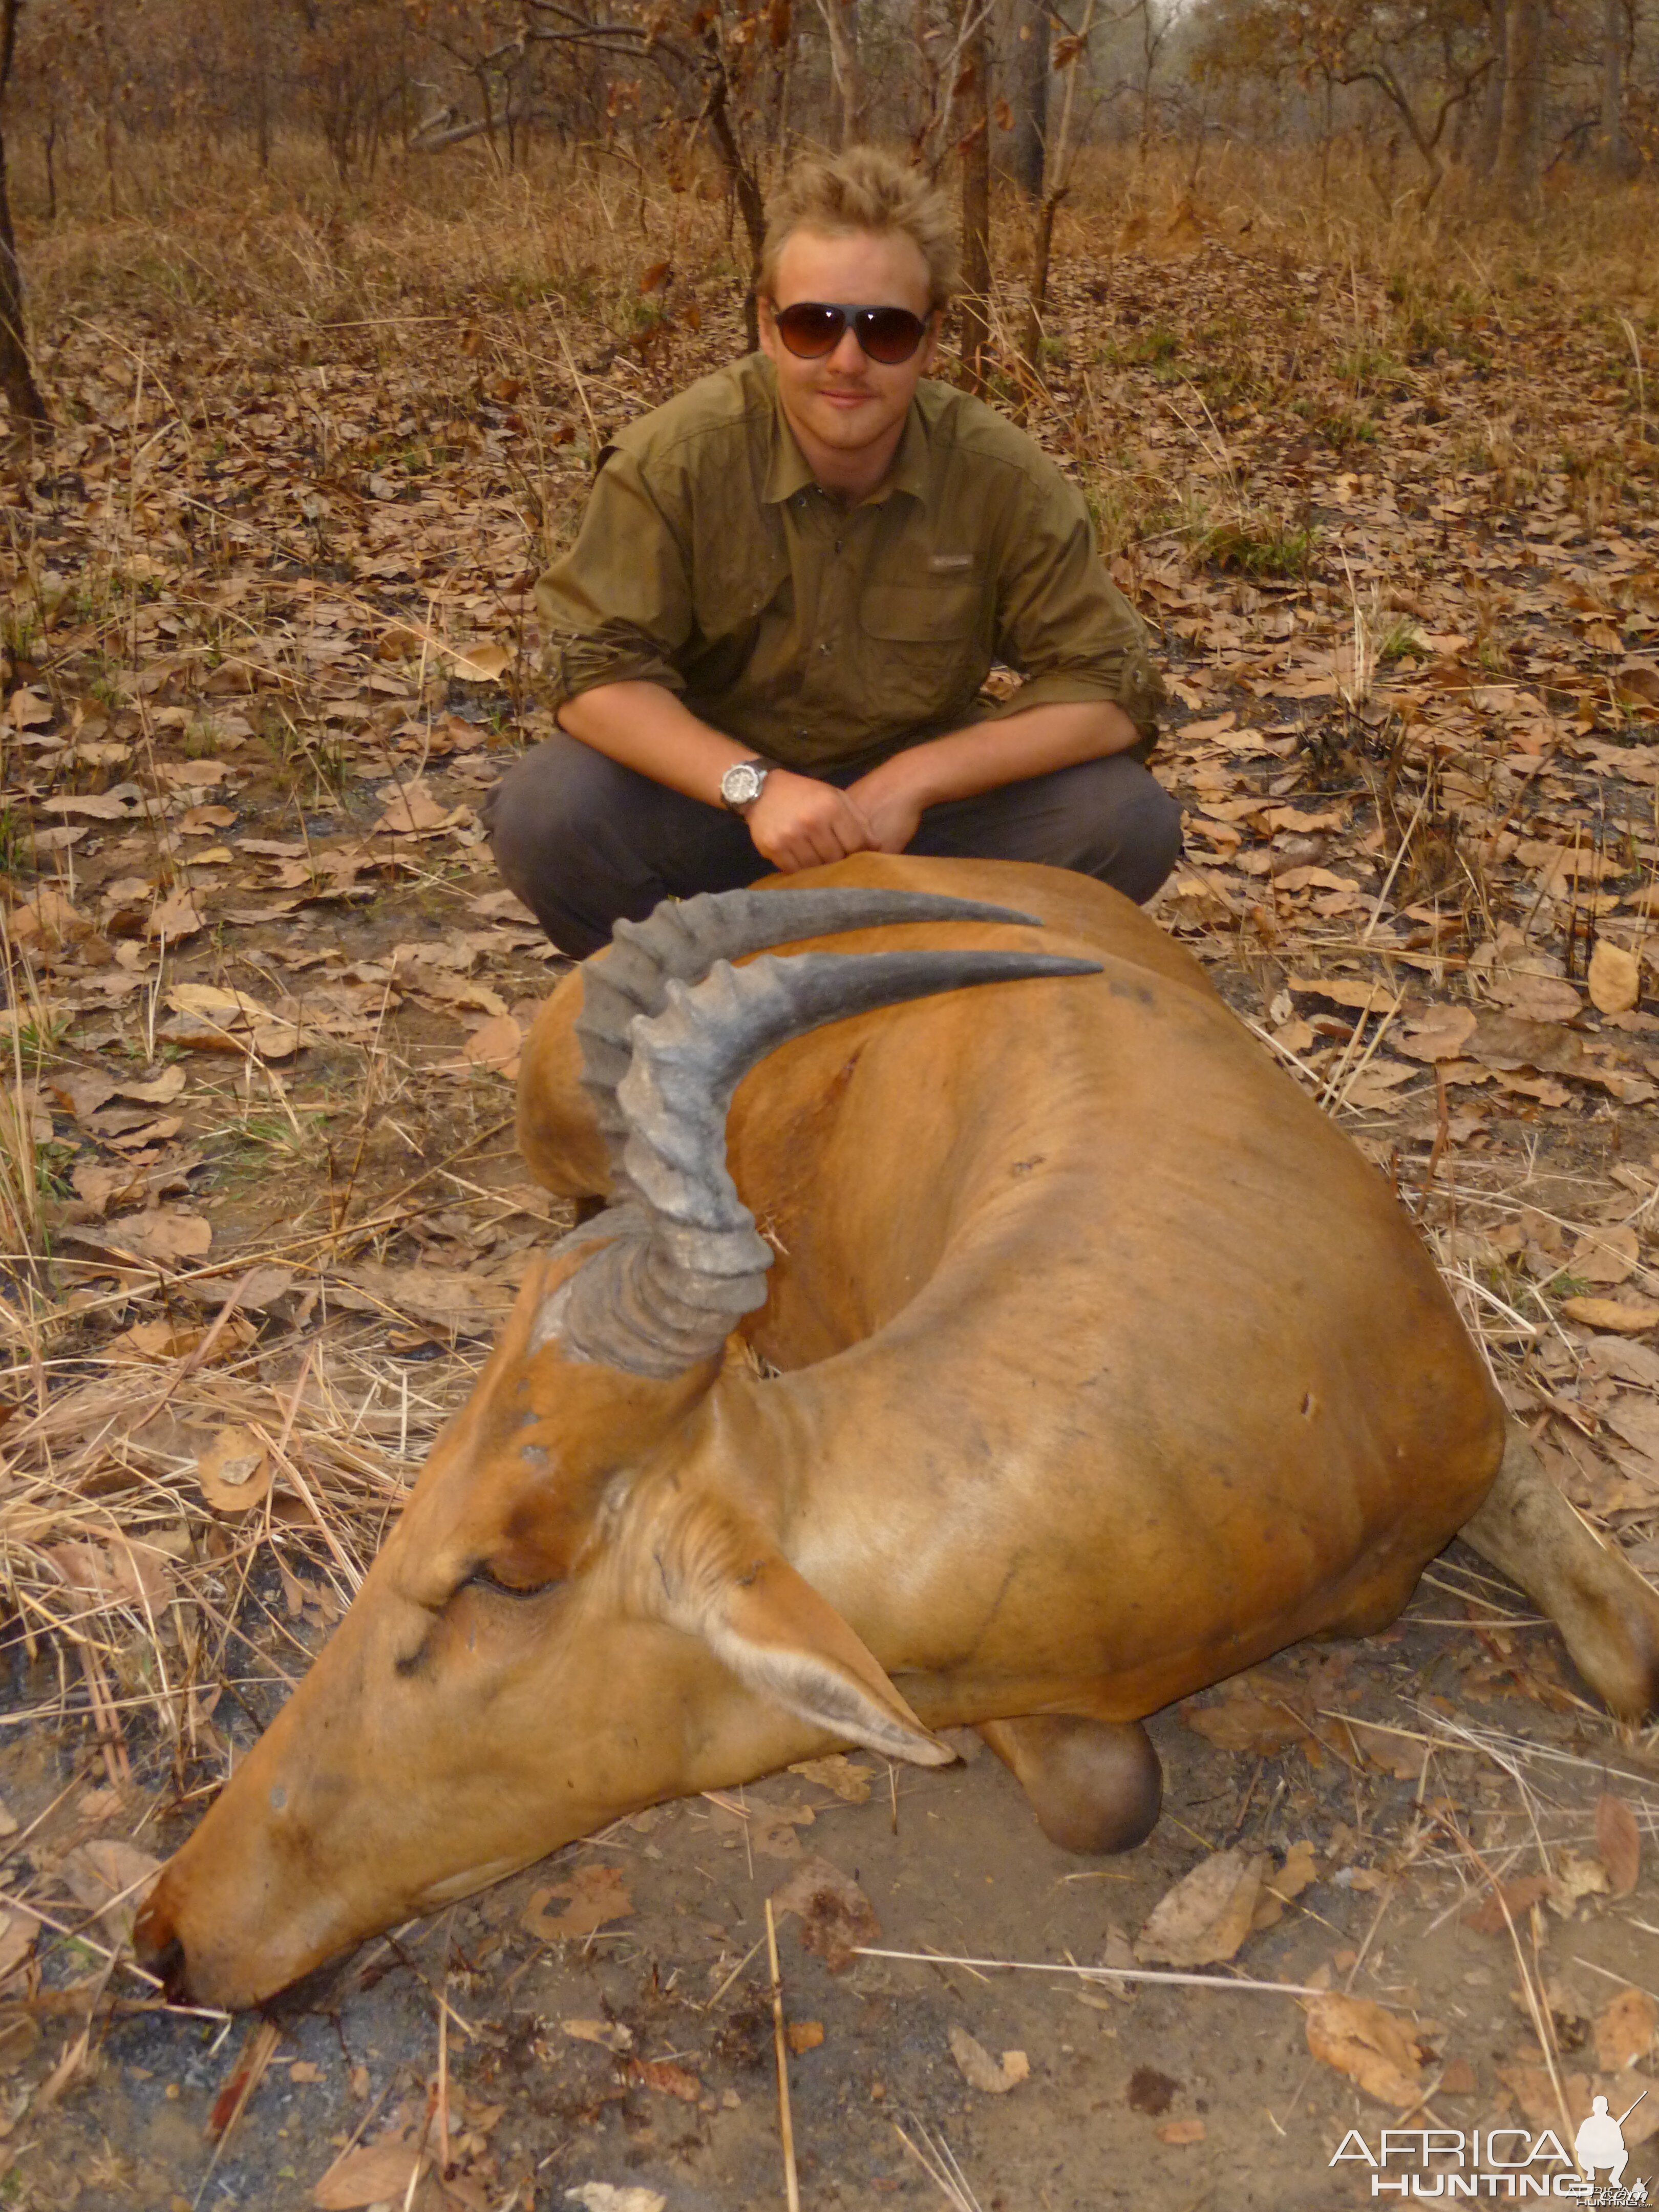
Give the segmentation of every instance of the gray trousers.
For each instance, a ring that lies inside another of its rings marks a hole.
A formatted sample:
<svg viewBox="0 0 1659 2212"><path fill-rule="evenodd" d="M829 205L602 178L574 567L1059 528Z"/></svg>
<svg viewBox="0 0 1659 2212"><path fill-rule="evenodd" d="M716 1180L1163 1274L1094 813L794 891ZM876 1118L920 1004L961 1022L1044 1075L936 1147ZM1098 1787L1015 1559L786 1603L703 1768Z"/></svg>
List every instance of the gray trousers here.
<svg viewBox="0 0 1659 2212"><path fill-rule="evenodd" d="M483 818L502 880L532 909L556 946L575 959L604 947L617 919L642 920L665 897L742 888L770 872L740 817L658 784L568 736L558 733L522 756L483 800ZM1139 902L1151 896L1172 870L1181 849L1180 808L1152 776L1135 749L928 808L908 850L921 855L1035 861L1093 876Z"/></svg>

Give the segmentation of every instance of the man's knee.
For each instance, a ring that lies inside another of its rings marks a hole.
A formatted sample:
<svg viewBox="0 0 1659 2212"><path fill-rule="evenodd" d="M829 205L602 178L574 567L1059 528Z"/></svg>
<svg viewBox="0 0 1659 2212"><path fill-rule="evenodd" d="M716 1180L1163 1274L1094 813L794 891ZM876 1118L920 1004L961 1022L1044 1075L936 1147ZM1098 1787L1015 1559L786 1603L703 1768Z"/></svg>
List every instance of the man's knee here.
<svg viewBox="0 0 1659 2212"><path fill-rule="evenodd" d="M1095 863L1087 869L1139 904L1151 898L1167 879L1179 860L1182 847L1181 805L1144 768L1130 784L1114 793L1112 804L1103 810L1095 845Z"/></svg>
<svg viewBox="0 0 1659 2212"><path fill-rule="evenodd" d="M1182 850L1182 808L1139 758L1118 754L1060 771L1054 780L1054 811L1049 817L1057 830L1057 863L1091 876L1139 903L1152 897L1172 872Z"/></svg>
<svg viewBox="0 0 1659 2212"><path fill-rule="evenodd" d="M617 915L653 906L661 891L649 881L648 871L624 849L630 772L597 751L561 734L532 748L518 760L488 795L480 811L501 880L532 909L558 948L578 959L605 945Z"/></svg>
<svg viewBox="0 0 1659 2212"><path fill-rule="evenodd" d="M520 757L486 797L483 810L483 824L503 879L523 897L526 885L549 871L562 872L561 862L589 848L593 828L616 815L619 773L616 764L593 750L561 735L536 745Z"/></svg>

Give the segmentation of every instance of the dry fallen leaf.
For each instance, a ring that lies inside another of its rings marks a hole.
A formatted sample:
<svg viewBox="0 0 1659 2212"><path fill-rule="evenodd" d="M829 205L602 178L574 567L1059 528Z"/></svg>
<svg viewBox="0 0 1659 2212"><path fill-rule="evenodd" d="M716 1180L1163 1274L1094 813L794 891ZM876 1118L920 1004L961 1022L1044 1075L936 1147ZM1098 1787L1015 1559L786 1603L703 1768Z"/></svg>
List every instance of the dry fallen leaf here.
<svg viewBox="0 0 1659 2212"><path fill-rule="evenodd" d="M422 779L417 778L394 786L387 795L382 811L373 826L374 832L402 836L424 836L453 826L465 817L465 810L447 808L436 798Z"/></svg>
<svg viewBox="0 0 1659 2212"><path fill-rule="evenodd" d="M836 1796L850 1804L863 1804L870 1800L874 1769L852 1760L847 1755L838 1753L793 1765L788 1771L830 1790Z"/></svg>
<svg viewBox="0 0 1659 2212"><path fill-rule="evenodd" d="M1562 1301L1561 1312L1567 1318L1599 1331L1631 1335L1644 1334L1659 1323L1659 1305L1576 1296Z"/></svg>
<svg viewBox="0 0 1659 2212"><path fill-rule="evenodd" d="M170 945L196 933L204 927L204 918L189 886L179 886L155 906L146 922L145 935L151 938L165 938Z"/></svg>
<svg viewBox="0 0 1659 2212"><path fill-rule="evenodd" d="M1458 1058L1475 1029L1478 1018L1474 1009L1466 1006L1439 1005L1432 1008L1425 1017L1413 1024L1406 1036L1397 1041L1395 1048L1413 1060L1433 1061Z"/></svg>
<svg viewBox="0 0 1659 2212"><path fill-rule="evenodd" d="M87 1591L104 1600L149 1608L153 1616L161 1614L170 1601L173 1593L168 1560L155 1547L134 1541L119 1533L104 1543L72 1540L46 1547L45 1554L70 1587Z"/></svg>
<svg viewBox="0 0 1659 2212"><path fill-rule="evenodd" d="M1313 1846L1304 1839L1289 1847L1283 1869L1267 1872L1252 1917L1252 1930L1256 1933L1276 1923L1282 1917L1285 1905L1318 1879Z"/></svg>
<svg viewBox="0 0 1659 2212"><path fill-rule="evenodd" d="M1203 2141L1206 2134L1206 2122L1201 2118L1194 2117L1168 2123L1155 2131L1159 2140L1169 2145L1182 2145Z"/></svg>
<svg viewBox="0 0 1659 2212"><path fill-rule="evenodd" d="M1626 1280L1638 1267L1639 1260L1638 1232L1632 1224L1626 1224L1588 1231L1577 1239L1566 1261L1566 1273L1578 1279L1597 1285L1613 1286Z"/></svg>
<svg viewBox="0 0 1659 2212"><path fill-rule="evenodd" d="M453 659L453 672L460 681L479 683L496 681L512 663L513 652L507 645L493 641L488 641L464 648L447 647Z"/></svg>
<svg viewBox="0 0 1659 2212"><path fill-rule="evenodd" d="M177 1209L157 1208L120 1218L110 1224L110 1241L140 1256L167 1266L204 1256L211 1248L212 1227L204 1217Z"/></svg>
<svg viewBox="0 0 1659 2212"><path fill-rule="evenodd" d="M12 693L7 705L6 719L18 730L41 726L52 723L56 711L49 697L25 688L21 688Z"/></svg>
<svg viewBox="0 0 1659 2212"><path fill-rule="evenodd" d="M627 2069L629 2079L658 2094L669 2095L682 2102L696 2105L702 2096L702 2085L696 2076L671 2060L644 2061L630 2058Z"/></svg>
<svg viewBox="0 0 1659 2212"><path fill-rule="evenodd" d="M131 1939L132 1923L144 1889L161 1867L159 1859L119 1839L100 1838L80 1845L68 1854L62 1865L62 1879L80 1904L98 1912L102 1924L113 1941L125 1942Z"/></svg>
<svg viewBox="0 0 1659 2212"><path fill-rule="evenodd" d="M27 1960L32 1951L41 1924L25 1911L16 1907L0 1908L0 1981L6 1979Z"/></svg>
<svg viewBox="0 0 1659 2212"><path fill-rule="evenodd" d="M1635 1888L1640 1873L1641 1844L1635 1818L1628 1806L1614 1793L1604 1792L1598 1798L1595 1814L1595 1836L1598 1852L1607 1870L1613 1896L1617 1898L1627 1895Z"/></svg>
<svg viewBox="0 0 1659 2212"><path fill-rule="evenodd" d="M1620 2073L1647 2057L1659 2032L1659 2004L1644 1990L1628 1989L1618 1995L1594 2022L1597 2065L1605 2072Z"/></svg>
<svg viewBox="0 0 1659 2212"><path fill-rule="evenodd" d="M583 2208L583 2212L665 2212L666 2198L661 2193L640 2186L623 2186L595 2181L566 2190L564 2201Z"/></svg>
<svg viewBox="0 0 1659 2212"><path fill-rule="evenodd" d="M1560 2083L1574 2130L1589 2116L1595 2094L1606 2095L1613 2118L1620 2118L1626 2148L1634 2150L1659 2128L1659 2114L1652 2092L1656 2085L1638 2071L1626 2071L1621 2075L1591 2076L1581 2072L1564 2073ZM1517 2064L1498 2067L1498 2076L1514 2094L1524 2118L1538 2129L1560 2127L1560 2102L1549 2072L1544 2067Z"/></svg>
<svg viewBox="0 0 1659 2212"><path fill-rule="evenodd" d="M1640 997L1640 962L1637 956L1604 938L1598 938L1592 953L1588 975L1588 989L1593 1005L1602 1013L1625 1012L1636 1008Z"/></svg>
<svg viewBox="0 0 1659 2212"><path fill-rule="evenodd" d="M965 2029L953 2023L948 2030L949 2045L957 2066L969 2086L988 2094L1003 2095L1030 2076L1030 2063L1024 2051L1006 2051L999 2062Z"/></svg>
<svg viewBox="0 0 1659 2212"><path fill-rule="evenodd" d="M1598 1859L1564 1848L1555 1854L1554 1881L1557 1892L1567 1903L1577 1903L1588 1895L1608 1895L1609 1888L1606 1870Z"/></svg>
<svg viewBox="0 0 1659 2212"><path fill-rule="evenodd" d="M464 1048L465 1059L480 1067L495 1068L511 1079L516 1073L524 1036L520 1025L510 1013L489 1017L469 1037Z"/></svg>
<svg viewBox="0 0 1659 2212"><path fill-rule="evenodd" d="M1313 1999L1307 2008L1307 2040L1313 2057L1354 2080L1364 2091L1382 2102L1404 2110L1416 2105L1424 2087L1415 2045L1399 2019L1370 2001L1334 1993Z"/></svg>
<svg viewBox="0 0 1659 2212"><path fill-rule="evenodd" d="M562 2032L572 2039L594 2044L617 2053L625 2053L632 2050L634 2040L633 2033L625 2024L602 2020L568 2019L560 2022Z"/></svg>
<svg viewBox="0 0 1659 2212"><path fill-rule="evenodd" d="M414 2146L404 2142L387 2142L348 2150L337 2160L314 2187L311 2202L318 2212L362 2212L362 2208L388 2203L404 2203L418 2167L426 2162Z"/></svg>
<svg viewBox="0 0 1659 2212"><path fill-rule="evenodd" d="M825 2039L825 2032L823 2021L813 2020L791 2021L785 2031L791 2052L798 2056L821 2046Z"/></svg>
<svg viewBox="0 0 1659 2212"><path fill-rule="evenodd" d="M856 1882L825 1858L813 1856L804 1860L799 1869L772 1897L775 1916L795 1912L801 1917L800 1939L805 1948L823 1957L832 1972L840 1972L851 1963L858 1947L878 1941L881 1928L867 1897Z"/></svg>
<svg viewBox="0 0 1659 2212"><path fill-rule="evenodd" d="M606 1863L580 1868L569 1881L536 1889L521 1915L521 1923L527 1931L544 1941L585 1936L611 1921L628 1917L635 1908L618 1869ZM562 1912L550 1914L546 1908L556 1897L570 1900Z"/></svg>
<svg viewBox="0 0 1659 2212"><path fill-rule="evenodd" d="M1144 1962L1161 1961L1183 1968L1231 1960L1248 1935L1269 1861L1265 1856L1235 1849L1212 1853L1165 1894L1149 1917L1135 1943L1136 1956Z"/></svg>
<svg viewBox="0 0 1659 2212"><path fill-rule="evenodd" d="M397 1265L359 1261L325 1279L329 1298L349 1310L384 1314L389 1311L441 1327L481 1333L491 1329L510 1309L515 1294L510 1284L464 1270L423 1263Z"/></svg>
<svg viewBox="0 0 1659 2212"><path fill-rule="evenodd" d="M71 1181L77 1195L100 1217L112 1205L131 1193L135 1197L142 1194L135 1186L142 1183L142 1174L126 1166L106 1167L87 1162L77 1162L71 1170Z"/></svg>
<svg viewBox="0 0 1659 2212"><path fill-rule="evenodd" d="M1184 1723L1223 1750L1248 1751L1270 1757L1309 1736L1309 1723L1282 1698L1253 1690L1245 1677L1227 1686L1218 1703L1204 1706L1183 1705Z"/></svg>
<svg viewBox="0 0 1659 2212"><path fill-rule="evenodd" d="M1493 997L1519 1019L1546 1023L1568 1023L1581 1011L1582 1002L1578 991L1561 977L1510 972L1493 975L1490 987Z"/></svg>
<svg viewBox="0 0 1659 2212"><path fill-rule="evenodd" d="M274 1472L264 1441L248 1428L234 1425L226 1426L198 1457L196 1468L198 1482L208 1504L221 1512L242 1513L261 1504L271 1487Z"/></svg>
<svg viewBox="0 0 1659 2212"><path fill-rule="evenodd" d="M1505 1934L1511 1924L1519 1925L1533 1905L1548 1895L1552 1886L1549 1877L1539 1875L1524 1876L1500 1884L1462 1914L1462 1924L1477 1932L1493 1935Z"/></svg>
<svg viewBox="0 0 1659 2212"><path fill-rule="evenodd" d="M113 1338L107 1347L107 1356L127 1356L151 1363L166 1362L187 1356L199 1346L206 1334L204 1328L162 1320L137 1323ZM235 1348L234 1342L223 1344L227 1352Z"/></svg>

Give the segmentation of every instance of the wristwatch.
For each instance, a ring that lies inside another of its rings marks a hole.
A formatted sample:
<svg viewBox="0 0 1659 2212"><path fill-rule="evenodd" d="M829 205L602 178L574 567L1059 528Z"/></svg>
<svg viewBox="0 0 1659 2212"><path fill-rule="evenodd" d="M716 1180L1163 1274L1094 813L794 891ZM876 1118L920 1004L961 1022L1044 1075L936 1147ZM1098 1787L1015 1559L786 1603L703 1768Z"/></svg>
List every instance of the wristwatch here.
<svg viewBox="0 0 1659 2212"><path fill-rule="evenodd" d="M720 798L726 808L741 816L760 798L773 764L757 757L734 764L724 772L720 783Z"/></svg>

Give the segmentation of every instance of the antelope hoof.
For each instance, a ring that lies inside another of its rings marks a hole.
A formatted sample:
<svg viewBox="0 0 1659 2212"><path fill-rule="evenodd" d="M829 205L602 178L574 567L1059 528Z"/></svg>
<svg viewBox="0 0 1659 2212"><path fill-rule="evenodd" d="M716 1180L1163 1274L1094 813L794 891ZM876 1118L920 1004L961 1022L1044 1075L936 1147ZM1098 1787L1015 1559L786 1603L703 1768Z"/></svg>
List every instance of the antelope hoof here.
<svg viewBox="0 0 1659 2212"><path fill-rule="evenodd" d="M1161 1804L1163 1780L1159 1760L1141 1723L1113 1723L1075 1716L1042 1716L982 1723L976 1731L1021 1782L1044 1834L1060 1848L1082 1855L1123 1852L1143 1842L1157 1823Z"/></svg>
<svg viewBox="0 0 1659 2212"><path fill-rule="evenodd" d="M1461 1532L1465 1542L1520 1586L1556 1624L1580 1673L1618 1717L1640 1723L1659 1705L1659 1596L1616 1548L1599 1541L1557 1489L1519 1425L1511 1423L1499 1473L1485 1503Z"/></svg>

